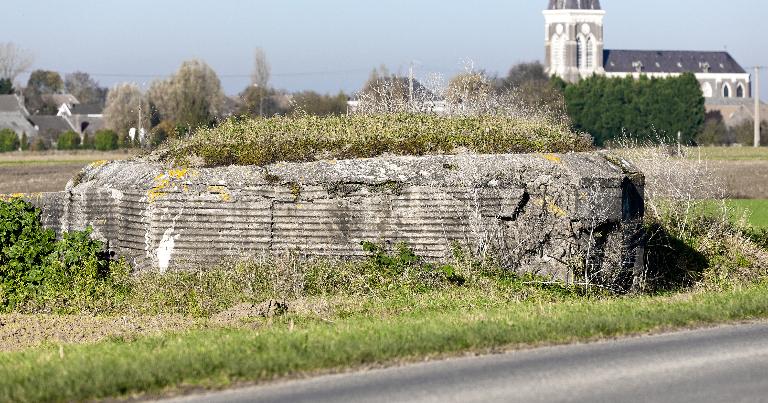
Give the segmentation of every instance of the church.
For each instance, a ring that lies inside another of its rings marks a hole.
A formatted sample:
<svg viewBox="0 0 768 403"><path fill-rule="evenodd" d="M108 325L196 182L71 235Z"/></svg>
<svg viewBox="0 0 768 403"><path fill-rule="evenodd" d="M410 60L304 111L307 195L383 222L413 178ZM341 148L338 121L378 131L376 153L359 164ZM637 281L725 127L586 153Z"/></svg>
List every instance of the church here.
<svg viewBox="0 0 768 403"><path fill-rule="evenodd" d="M728 124L737 124L745 118L752 119L749 110L752 94L750 74L726 51L616 50L604 49L604 20L606 13L601 7L599 0L550 0L547 10L543 12L545 20L545 67L548 75L556 75L571 83L596 74L611 77L638 77L642 75L659 78L674 76L689 72L694 74L700 83L708 110L721 110Z"/></svg>

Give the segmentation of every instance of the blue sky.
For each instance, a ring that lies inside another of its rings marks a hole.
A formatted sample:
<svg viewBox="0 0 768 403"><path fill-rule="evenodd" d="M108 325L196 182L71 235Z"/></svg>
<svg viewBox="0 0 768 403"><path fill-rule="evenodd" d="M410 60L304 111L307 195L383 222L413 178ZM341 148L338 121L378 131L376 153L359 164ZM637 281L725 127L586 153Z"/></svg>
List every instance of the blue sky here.
<svg viewBox="0 0 768 403"><path fill-rule="evenodd" d="M171 74L184 59L202 58L218 72L228 95L237 93L248 84L254 47L264 48L273 67L273 86L289 90L311 89L322 92L358 90L373 67L384 64L394 71L406 72L409 64L414 61L418 76L437 71L447 77L462 69L467 60L473 61L475 67L503 74L516 62L543 59L543 10L548 0L392 0L384 1L362 0L75 0L65 3L49 0L3 0L3 22L0 26L0 41L13 41L36 55L34 67L67 72L79 70L89 72L104 86L130 80L145 85L157 77ZM757 64L768 65L768 35L762 26L768 17L768 2L761 0L602 0L606 16L606 48L627 49L728 50L745 68ZM763 74L762 98L768 98L768 74Z"/></svg>

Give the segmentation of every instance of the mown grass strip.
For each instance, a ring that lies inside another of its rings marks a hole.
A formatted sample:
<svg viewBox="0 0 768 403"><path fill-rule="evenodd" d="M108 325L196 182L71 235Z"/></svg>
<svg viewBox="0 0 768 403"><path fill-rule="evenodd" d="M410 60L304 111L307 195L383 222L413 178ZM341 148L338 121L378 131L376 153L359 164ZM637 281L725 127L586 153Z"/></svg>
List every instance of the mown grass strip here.
<svg viewBox="0 0 768 403"><path fill-rule="evenodd" d="M604 300L563 302L546 304L526 303L511 304L490 310L469 309L453 310L439 314L418 312L383 320L371 317L353 317L334 323L307 323L292 329L287 324L279 324L257 331L235 330L202 330L145 338L131 342L111 341L90 345L53 346L0 355L0 401L70 401L129 394L191 385L224 386L237 381L261 381L304 372L337 369L469 351L480 351L513 346L581 341L665 329L768 317L768 283L737 290L662 297L632 297Z"/></svg>

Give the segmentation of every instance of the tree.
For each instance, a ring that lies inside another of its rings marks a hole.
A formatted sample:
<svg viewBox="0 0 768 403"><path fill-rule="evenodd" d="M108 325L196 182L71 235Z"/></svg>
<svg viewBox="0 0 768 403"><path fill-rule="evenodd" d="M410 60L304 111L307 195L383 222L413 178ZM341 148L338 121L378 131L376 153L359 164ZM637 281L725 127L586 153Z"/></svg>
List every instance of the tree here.
<svg viewBox="0 0 768 403"><path fill-rule="evenodd" d="M131 128L149 128L149 104L146 98L137 85L130 83L125 83L114 86L108 93L106 104L104 111L104 116L107 127L117 132L124 145L127 142L128 134Z"/></svg>
<svg viewBox="0 0 768 403"><path fill-rule="evenodd" d="M173 122L177 125L192 128L210 125L218 118L224 102L224 95L218 75L205 63L199 60L185 61L176 74L166 80L155 81L148 92L149 101L152 106L152 118L154 122L169 121Z"/></svg>
<svg viewBox="0 0 768 403"><path fill-rule="evenodd" d="M12 82L10 79L4 78L0 78L0 95L7 95L14 94L15 92L15 88L14 90Z"/></svg>
<svg viewBox="0 0 768 403"><path fill-rule="evenodd" d="M729 138L729 132L724 122L723 116L719 110L706 113L705 117L705 121L701 131L696 138L696 143L700 145L724 145L732 143Z"/></svg>
<svg viewBox="0 0 768 403"><path fill-rule="evenodd" d="M83 104L103 104L105 101L107 90L99 86L99 84L87 73L79 71L65 75L64 86L66 91L74 96Z"/></svg>
<svg viewBox="0 0 768 403"><path fill-rule="evenodd" d="M0 78L7 79L12 82L23 72L27 70L31 67L34 58L29 52L19 48L14 43L8 42L2 42L0 45Z"/></svg>
<svg viewBox="0 0 768 403"><path fill-rule="evenodd" d="M544 66L539 61L532 62L520 63L513 66L509 71L507 77L502 80L503 87L512 88L519 87L525 83L534 81L548 81L549 77L545 72Z"/></svg>
<svg viewBox="0 0 768 403"><path fill-rule="evenodd" d="M753 146L754 142L754 119L750 119L744 121L740 124L731 128L729 131L729 138L737 144L745 146ZM761 139L760 146L768 146L768 120L761 120Z"/></svg>
<svg viewBox="0 0 768 403"><path fill-rule="evenodd" d="M446 92L446 100L450 103L456 105L468 105L473 106L485 102L489 97L493 96L493 86L488 78L481 72L469 72L462 73L452 78L448 85Z"/></svg>
<svg viewBox="0 0 768 403"><path fill-rule="evenodd" d="M568 113L576 129L590 133L593 137L596 144L601 145L623 135L627 135L635 139L647 141L665 140L674 141L679 131L684 143L693 143L700 132L705 118L704 99L697 80L693 74L687 73L677 77L659 79L642 76L638 80L631 77L621 78L608 78L601 76L594 76L566 87L565 95Z"/></svg>
<svg viewBox="0 0 768 403"><path fill-rule="evenodd" d="M34 70L31 74L24 92L26 99L27 108L34 114L54 114L59 105L53 105L47 102L43 99L43 95L60 93L64 89L64 84L60 74L54 71L40 70Z"/></svg>
<svg viewBox="0 0 768 403"><path fill-rule="evenodd" d="M341 91L336 95L322 95L313 91L303 91L293 95L293 104L292 113L305 113L318 116L338 115L342 115L346 113L347 107L348 96Z"/></svg>
<svg viewBox="0 0 768 403"><path fill-rule="evenodd" d="M255 49L254 63L254 67L251 78L252 80L250 83L261 88L268 88L271 75L271 67L267 59L265 52L260 48Z"/></svg>

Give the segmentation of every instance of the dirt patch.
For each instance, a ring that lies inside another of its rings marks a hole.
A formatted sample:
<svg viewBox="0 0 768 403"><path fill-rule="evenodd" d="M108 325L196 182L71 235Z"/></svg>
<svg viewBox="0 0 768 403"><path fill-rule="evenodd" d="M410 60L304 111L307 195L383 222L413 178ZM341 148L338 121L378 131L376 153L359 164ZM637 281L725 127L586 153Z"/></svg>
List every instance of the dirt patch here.
<svg viewBox="0 0 768 403"><path fill-rule="evenodd" d="M245 319L261 317L267 318L282 315L288 311L288 305L284 302L274 300L270 300L259 304L242 303L235 306L212 317L213 322L221 325L236 323Z"/></svg>
<svg viewBox="0 0 768 403"><path fill-rule="evenodd" d="M8 166L0 165L0 194L51 192L61 191L65 189L66 183L86 165L82 163L63 163L61 164L44 164L6 165Z"/></svg>
<svg viewBox="0 0 768 403"><path fill-rule="evenodd" d="M103 160L121 160L130 158L132 154L120 151L111 152L76 151L72 152L48 151L50 152L26 152L4 153L0 154L0 194L48 192L63 191L68 181L86 165L94 161Z"/></svg>
<svg viewBox="0 0 768 403"><path fill-rule="evenodd" d="M36 346L47 342L67 344L95 342L109 338L122 338L131 339L136 337L157 334L168 331L178 331L208 326L204 320L195 319L169 315L146 317L99 317L80 315L42 315L4 314L0 317L0 352L14 351Z"/></svg>
<svg viewBox="0 0 768 403"><path fill-rule="evenodd" d="M710 164L714 169L717 176L721 179L726 191L726 197L730 198L745 199L768 199L768 160L753 160L749 161L711 161Z"/></svg>

